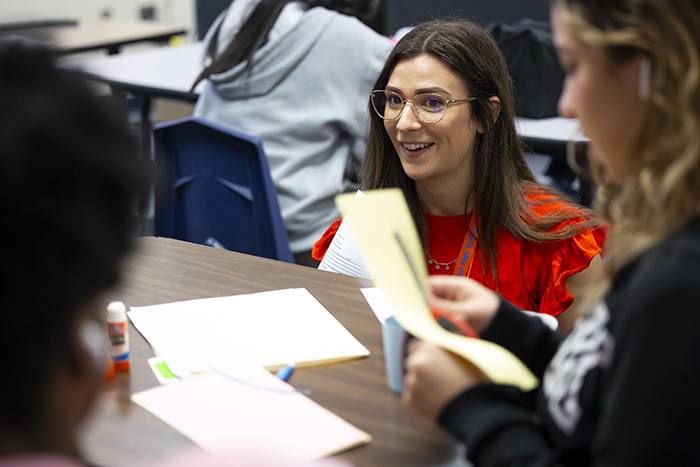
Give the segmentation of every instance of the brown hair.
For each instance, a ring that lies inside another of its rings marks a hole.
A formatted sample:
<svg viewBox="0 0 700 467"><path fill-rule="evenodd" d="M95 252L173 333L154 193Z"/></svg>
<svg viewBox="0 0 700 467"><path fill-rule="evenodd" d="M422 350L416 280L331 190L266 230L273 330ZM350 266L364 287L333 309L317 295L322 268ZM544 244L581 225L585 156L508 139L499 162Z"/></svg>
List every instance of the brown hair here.
<svg viewBox="0 0 700 467"><path fill-rule="evenodd" d="M394 69L399 62L424 54L437 58L463 80L471 96L477 98L471 102L472 117L480 123L485 132L477 135L473 160L474 181L467 194L466 205L473 203L477 216L478 242L483 264L489 264L493 277L497 279L495 263L495 240L497 228L502 227L519 238L540 242L568 238L584 230L601 225L590 211L582 207L573 205L559 194L537 183L524 159L520 142L515 129L512 84L505 60L495 41L485 29L467 20L458 19L446 21L437 20L421 24L401 39L389 56L373 88L384 90ZM425 216L413 181L406 174L381 118L370 108L371 125L367 151L361 174L361 187L365 189L400 187L403 191L423 242L427 244ZM527 193L548 193L565 202L560 207L545 217L534 216L531 209L534 204L552 202L528 199ZM500 99L501 108L498 114L490 99L493 95ZM563 227L553 230L554 226L573 219L578 222L566 222Z"/></svg>

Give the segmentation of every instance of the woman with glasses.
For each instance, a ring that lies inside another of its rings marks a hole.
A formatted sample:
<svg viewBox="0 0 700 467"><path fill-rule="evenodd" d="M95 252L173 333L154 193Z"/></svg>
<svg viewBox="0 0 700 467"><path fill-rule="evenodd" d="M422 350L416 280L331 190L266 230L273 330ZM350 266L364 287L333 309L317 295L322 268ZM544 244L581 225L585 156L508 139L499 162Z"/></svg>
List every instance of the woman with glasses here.
<svg viewBox="0 0 700 467"><path fill-rule="evenodd" d="M542 379L539 389L527 394L513 387L489 384L441 349L418 341L412 346L407 365L405 401L424 415L438 421L467 445L467 455L475 466L697 466L700 462L697 446L700 435L700 370L698 366L700 315L700 105L700 6L696 0L622 0L612 1L556 0L551 10L555 44L567 74L559 106L562 116L579 117L583 132L591 139L591 159L599 188L595 204L612 224L607 275L584 294L591 307L564 341L473 281L443 279L431 281L436 304L459 313L481 332L481 337L509 348Z"/></svg>
<svg viewBox="0 0 700 467"><path fill-rule="evenodd" d="M418 26L401 39L389 57L376 82L370 97L371 130L361 180L362 189L399 187L403 190L422 240L430 274L453 274L472 278L499 292L521 308L557 316L564 332L568 331L576 315L572 304L580 287L603 274L604 267L600 255L604 235L601 225L589 211L573 204L536 182L524 159L515 127L511 81L505 61L495 42L486 30L466 20L434 21ZM316 260L323 257L338 226L336 221L314 248Z"/></svg>
<svg viewBox="0 0 700 467"><path fill-rule="evenodd" d="M357 171L365 149L368 127L365 111L366 97L392 45L386 34L386 0L234 0L212 25L204 40L207 45L204 69L192 87L205 80L193 115L261 139L276 190L291 249L297 263L316 266L311 257L312 246L338 214L333 200L336 195L357 188Z"/></svg>

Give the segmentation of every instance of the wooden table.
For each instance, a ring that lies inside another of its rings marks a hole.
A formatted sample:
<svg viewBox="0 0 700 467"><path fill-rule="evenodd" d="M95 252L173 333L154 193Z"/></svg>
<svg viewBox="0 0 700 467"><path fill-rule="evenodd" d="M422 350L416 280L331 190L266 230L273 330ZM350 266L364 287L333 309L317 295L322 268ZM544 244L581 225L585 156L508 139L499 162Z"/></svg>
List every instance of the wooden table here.
<svg viewBox="0 0 700 467"><path fill-rule="evenodd" d="M119 53L121 46L144 41L167 43L172 36L185 34L187 30L183 26L144 21L130 22L107 19L81 19L72 24L66 24L51 26L28 27L19 29L6 29L0 35L17 35L42 41L62 53L74 53L100 49L106 49L110 55Z"/></svg>
<svg viewBox="0 0 700 467"><path fill-rule="evenodd" d="M290 381L296 388L311 389L310 398L373 436L373 440L368 444L339 455L358 466L469 466L463 458L463 448L441 429L415 415L401 404L399 395L389 390L386 382L380 325L358 289L371 285L368 281L305 267L165 238L144 237L137 240L138 247L126 266L123 286L109 294L109 300L122 300L129 307L193 299L250 293L303 286L372 353L368 358L353 361L296 370ZM87 460L97 466L109 467L157 460L194 444L173 429L130 401L130 394L159 385L146 361L154 354L144 338L130 325L131 351L131 373L117 375L100 395L96 409L83 430L81 437Z"/></svg>

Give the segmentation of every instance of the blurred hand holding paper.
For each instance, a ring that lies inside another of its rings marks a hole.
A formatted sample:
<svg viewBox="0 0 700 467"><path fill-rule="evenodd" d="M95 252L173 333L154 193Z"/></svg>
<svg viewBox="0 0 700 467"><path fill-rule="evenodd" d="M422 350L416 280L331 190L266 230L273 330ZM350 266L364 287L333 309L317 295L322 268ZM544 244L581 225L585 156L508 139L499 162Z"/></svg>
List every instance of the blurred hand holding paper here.
<svg viewBox="0 0 700 467"><path fill-rule="evenodd" d="M515 385L528 392L538 385L538 380L526 366L510 352L502 347L486 341L459 336L444 329L433 318L427 305L425 293L428 289L426 264L418 235L402 192L398 188L365 192L366 197L356 198L353 194L339 195L335 200L342 215L352 209L353 225L355 235L362 254L363 262L374 279L375 285L382 288L395 310L394 318L405 329L414 336L449 350L471 362L496 383Z"/></svg>

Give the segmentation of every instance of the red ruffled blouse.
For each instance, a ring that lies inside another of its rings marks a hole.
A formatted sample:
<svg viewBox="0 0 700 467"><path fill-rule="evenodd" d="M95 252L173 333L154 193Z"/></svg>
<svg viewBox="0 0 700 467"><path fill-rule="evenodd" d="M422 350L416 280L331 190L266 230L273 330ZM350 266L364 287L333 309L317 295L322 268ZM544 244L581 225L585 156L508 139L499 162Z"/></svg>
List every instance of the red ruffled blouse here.
<svg viewBox="0 0 700 467"><path fill-rule="evenodd" d="M585 269L594 257L601 252L605 235L604 228L588 230L566 239L544 242L527 241L516 237L506 230L499 227L496 232L496 268L498 279L498 293L521 309L535 311L556 316L566 310L574 301L564 282L565 279ZM472 213L465 216L442 217L426 214L429 230L429 254L436 262L447 263L456 259L464 239ZM342 220L338 218L327 230L314 246L312 254L319 262L325 254ZM497 287L487 264L485 269L479 252L470 277L493 290ZM533 213L545 216L562 204L555 202L533 206ZM451 262L449 271L442 265L438 270L433 263L428 265L429 274L453 274L455 263Z"/></svg>

